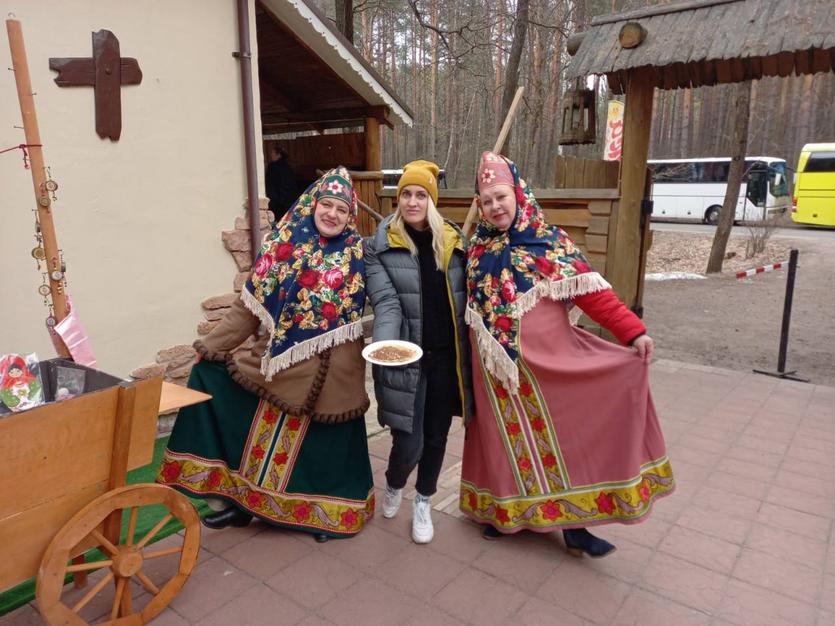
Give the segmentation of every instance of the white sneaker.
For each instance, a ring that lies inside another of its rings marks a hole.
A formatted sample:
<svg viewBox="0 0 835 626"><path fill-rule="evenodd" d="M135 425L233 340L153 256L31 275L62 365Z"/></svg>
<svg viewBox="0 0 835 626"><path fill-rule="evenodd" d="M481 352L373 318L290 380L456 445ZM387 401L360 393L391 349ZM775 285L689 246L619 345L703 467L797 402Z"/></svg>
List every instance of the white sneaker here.
<svg viewBox="0 0 835 626"><path fill-rule="evenodd" d="M414 542L420 544L427 544L433 539L434 531L431 515L431 502L427 499L419 499L416 497L413 504L413 512L412 537Z"/></svg>
<svg viewBox="0 0 835 626"><path fill-rule="evenodd" d="M393 518L397 513L400 507L402 500L402 489L394 489L386 485L383 504L383 516L386 518Z"/></svg>

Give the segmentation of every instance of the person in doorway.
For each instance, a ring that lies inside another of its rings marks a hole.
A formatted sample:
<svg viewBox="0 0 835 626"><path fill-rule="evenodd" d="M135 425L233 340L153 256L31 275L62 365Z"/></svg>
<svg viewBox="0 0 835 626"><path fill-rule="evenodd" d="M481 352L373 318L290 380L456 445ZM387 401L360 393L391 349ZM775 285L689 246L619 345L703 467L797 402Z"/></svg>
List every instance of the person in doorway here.
<svg viewBox="0 0 835 626"><path fill-rule="evenodd" d="M192 371L188 387L212 394L212 401L181 409L156 480L189 494L204 497L219 511L202 520L210 528L247 525L254 516L270 524L313 533L320 542L332 537L349 537L359 532L373 515L375 504L364 417L370 403L366 392L361 317L365 303L365 274L363 241L356 229L357 203L348 171L340 167L325 174L300 197L289 214L267 235L248 282L219 325L194 345L201 358ZM253 346L243 343L255 335Z"/></svg>
<svg viewBox="0 0 835 626"><path fill-rule="evenodd" d="M656 500L674 491L674 479L648 386L649 365L654 345L640 319L626 308L562 229L548 224L532 193L521 178L515 165L501 155L487 152L482 155L477 179L481 218L470 246L467 273L469 295L467 317L473 345L475 417L466 429L459 508L470 518L484 525L483 536L489 540L526 529L541 532L562 529L565 543L571 554L601 557L615 551L615 546L587 531L588 526L617 522L628 523L645 520ZM569 324L569 308L574 304L628 348L614 345Z"/></svg>
<svg viewBox="0 0 835 626"><path fill-rule="evenodd" d="M288 161L288 155L286 151L275 144L271 144L268 150L269 161L265 173L265 182L266 194L269 200L268 208L273 214L276 222L280 221L292 205L296 197L296 186L295 175Z"/></svg>
<svg viewBox="0 0 835 626"><path fill-rule="evenodd" d="M374 341L400 339L421 345L423 357L413 364L397 367L373 366L379 422L391 428L392 444L386 475L383 516L393 518L400 507L403 489L410 474L417 467L416 495L413 505L412 538L417 543L429 543L434 536L430 498L436 491L452 419L455 414L466 418L472 414L469 350L464 325L466 298L465 275L465 241L459 228L443 218L437 210L439 168L435 163L419 160L407 164L398 183L396 212L380 223L376 234L367 244L368 295L374 310Z"/></svg>

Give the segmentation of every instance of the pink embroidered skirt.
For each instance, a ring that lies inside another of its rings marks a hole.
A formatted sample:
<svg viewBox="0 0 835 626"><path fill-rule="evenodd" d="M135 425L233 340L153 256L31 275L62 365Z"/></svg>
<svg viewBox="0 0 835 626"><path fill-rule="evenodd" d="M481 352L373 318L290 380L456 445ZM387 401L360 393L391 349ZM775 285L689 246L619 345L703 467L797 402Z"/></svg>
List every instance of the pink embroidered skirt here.
<svg viewBox="0 0 835 626"><path fill-rule="evenodd" d="M473 354L473 382L477 414L468 429L464 450L460 502L461 510L477 522L493 524L499 531L511 533L524 529L545 531L615 522L628 523L643 521L657 499L674 491L673 475L649 389L648 366L640 361L633 350L612 344L569 324L565 305L545 298L521 319L518 393L511 393L484 368L476 342L472 340Z"/></svg>

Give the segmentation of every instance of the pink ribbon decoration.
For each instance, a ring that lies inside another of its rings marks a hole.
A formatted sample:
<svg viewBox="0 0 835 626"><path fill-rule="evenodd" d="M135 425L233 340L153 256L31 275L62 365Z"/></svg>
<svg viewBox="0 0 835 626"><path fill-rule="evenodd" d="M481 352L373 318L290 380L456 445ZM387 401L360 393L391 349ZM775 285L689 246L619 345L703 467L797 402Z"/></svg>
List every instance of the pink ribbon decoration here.
<svg viewBox="0 0 835 626"><path fill-rule="evenodd" d="M63 320L55 325L54 330L61 338L69 351L74 362L88 367L95 368L97 362L91 348L89 338L87 334L75 312L70 298L67 299L68 315Z"/></svg>

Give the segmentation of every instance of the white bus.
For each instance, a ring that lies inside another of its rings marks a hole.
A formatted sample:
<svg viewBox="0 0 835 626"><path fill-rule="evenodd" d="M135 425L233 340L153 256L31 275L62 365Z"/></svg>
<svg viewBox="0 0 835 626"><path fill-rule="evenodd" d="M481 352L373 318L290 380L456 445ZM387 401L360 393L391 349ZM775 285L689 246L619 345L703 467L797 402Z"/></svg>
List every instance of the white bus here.
<svg viewBox="0 0 835 626"><path fill-rule="evenodd" d="M648 165L652 172L653 220L697 220L711 224L717 223L726 192L730 158L697 158L690 159L650 160ZM746 165L736 210L735 221L760 221L786 212L791 203L785 160L771 157L746 157Z"/></svg>

